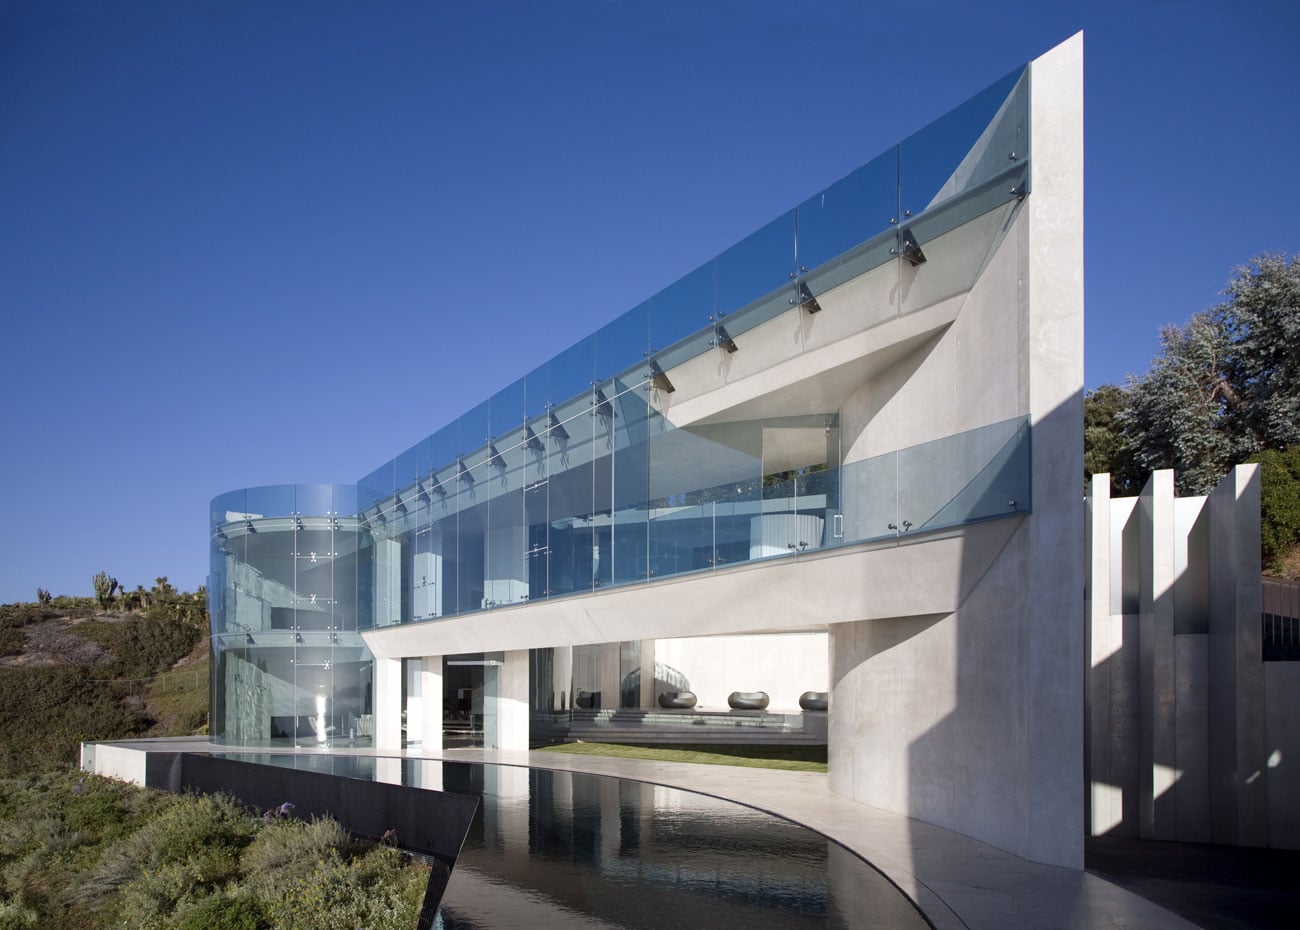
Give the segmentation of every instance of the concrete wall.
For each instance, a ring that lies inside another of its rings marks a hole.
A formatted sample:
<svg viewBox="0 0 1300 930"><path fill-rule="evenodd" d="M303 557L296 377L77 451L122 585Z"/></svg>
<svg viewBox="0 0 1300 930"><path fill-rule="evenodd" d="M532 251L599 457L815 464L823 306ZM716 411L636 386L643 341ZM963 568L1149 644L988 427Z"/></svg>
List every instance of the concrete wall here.
<svg viewBox="0 0 1300 930"><path fill-rule="evenodd" d="M1261 636L1258 467L1239 466L1207 497L1175 498L1173 472L1155 472L1138 499L1110 499L1108 475L1095 476L1088 504L1090 561L1087 769L1089 784L1088 828L1090 833L1236 845L1300 847L1300 766L1286 761L1300 750L1300 721L1293 712L1300 695L1300 663L1263 662Z"/></svg>
<svg viewBox="0 0 1300 930"><path fill-rule="evenodd" d="M951 325L865 385L841 411L841 431L852 460L946 433L1028 413L1032 422L1032 512L976 572L964 577L962 599L949 611L868 620L831 626L830 776L832 788L855 799L952 828L1039 861L1075 867L1082 866L1082 775L1084 520L1080 499L1082 447L1082 40L1078 35L1032 64L1033 194L994 231L994 247L959 307ZM927 275L929 264L914 270L918 282Z"/></svg>

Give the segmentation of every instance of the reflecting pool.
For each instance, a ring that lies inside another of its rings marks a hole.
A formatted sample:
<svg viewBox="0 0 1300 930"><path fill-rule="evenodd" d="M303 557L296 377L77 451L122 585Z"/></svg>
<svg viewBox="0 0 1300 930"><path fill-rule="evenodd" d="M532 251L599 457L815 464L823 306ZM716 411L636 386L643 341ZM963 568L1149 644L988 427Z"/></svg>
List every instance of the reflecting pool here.
<svg viewBox="0 0 1300 930"><path fill-rule="evenodd" d="M778 817L734 803L683 790L612 777L491 764L302 754L256 757L259 762L475 796L481 801L443 896L434 926L447 930L506 930L510 928L746 928L923 928L931 926L907 898L862 859L821 834Z"/></svg>

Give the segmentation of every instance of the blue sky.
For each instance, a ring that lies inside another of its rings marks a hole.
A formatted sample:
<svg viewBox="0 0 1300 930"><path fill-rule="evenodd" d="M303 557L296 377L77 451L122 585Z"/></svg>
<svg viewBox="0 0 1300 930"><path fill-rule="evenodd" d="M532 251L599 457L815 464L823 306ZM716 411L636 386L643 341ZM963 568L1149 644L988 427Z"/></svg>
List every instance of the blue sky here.
<svg viewBox="0 0 1300 930"><path fill-rule="evenodd" d="M518 376L1075 31L1085 29L1087 386L1142 372L1158 348L1157 328L1214 304L1233 266L1264 250L1300 252L1300 120L1298 116L1300 5L1291 0L1150 0L1016 3L680 2L420 3L34 2L0 2L0 437L0 603L33 598L38 585L60 593L90 593L90 577L103 567L130 587L163 574L191 589L207 574L207 500L229 488L286 482L353 481Z"/></svg>

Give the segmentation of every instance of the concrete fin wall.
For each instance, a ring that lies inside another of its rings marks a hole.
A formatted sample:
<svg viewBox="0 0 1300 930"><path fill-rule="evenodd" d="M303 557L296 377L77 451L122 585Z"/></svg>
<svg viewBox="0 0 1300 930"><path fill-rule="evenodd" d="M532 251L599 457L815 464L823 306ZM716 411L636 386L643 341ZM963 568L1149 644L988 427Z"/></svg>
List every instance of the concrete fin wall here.
<svg viewBox="0 0 1300 930"><path fill-rule="evenodd" d="M1293 712L1300 695L1300 663L1263 663L1259 542L1259 486L1257 466L1237 466L1208 497L1175 498L1173 472L1154 472L1138 500L1109 498L1109 476L1094 476L1089 502L1088 723L1088 832L1231 845L1300 847L1300 778L1300 721ZM1133 616L1127 575L1137 563L1139 614Z"/></svg>
<svg viewBox="0 0 1300 930"><path fill-rule="evenodd" d="M1077 868L1082 866L1084 591L1084 511L1079 493L1082 476L1082 36L1076 36L1031 64L1032 193L996 233L995 248L961 302L953 323L920 350L870 380L840 411L846 459L900 446L926 430L956 431L1008 417L1030 415L1032 438L1032 511L973 573L974 560L955 563L960 601L944 612L863 620L831 625L830 781L833 789L852 798L965 833L1034 860ZM916 578L898 576L904 587Z"/></svg>

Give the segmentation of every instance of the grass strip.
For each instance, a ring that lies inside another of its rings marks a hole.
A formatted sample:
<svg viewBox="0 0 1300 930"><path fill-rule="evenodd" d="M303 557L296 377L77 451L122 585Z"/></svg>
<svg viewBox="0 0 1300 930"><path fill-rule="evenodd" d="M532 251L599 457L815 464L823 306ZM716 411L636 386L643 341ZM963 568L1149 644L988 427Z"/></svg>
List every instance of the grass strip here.
<svg viewBox="0 0 1300 930"><path fill-rule="evenodd" d="M578 741L545 747L535 751L637 759L644 760L735 766L825 773L827 769L827 747L697 744L693 745L673 744L639 745L607 743L594 743Z"/></svg>

